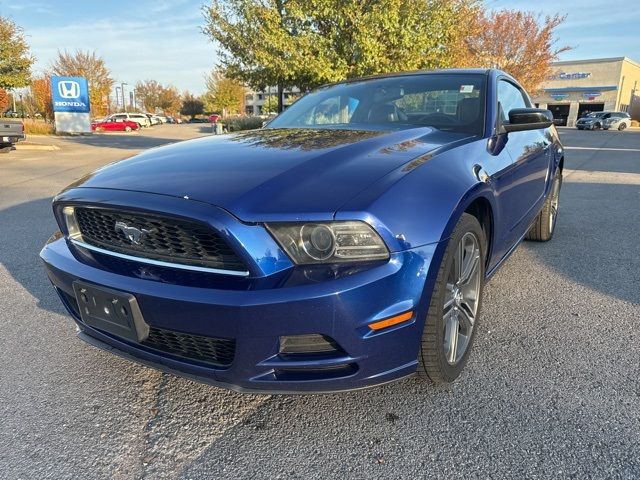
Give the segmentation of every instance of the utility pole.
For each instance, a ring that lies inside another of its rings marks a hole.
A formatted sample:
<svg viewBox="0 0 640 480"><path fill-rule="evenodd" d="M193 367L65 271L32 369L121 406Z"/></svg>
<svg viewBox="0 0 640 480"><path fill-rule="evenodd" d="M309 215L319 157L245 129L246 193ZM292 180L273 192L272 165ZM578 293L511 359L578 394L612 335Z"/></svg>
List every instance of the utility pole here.
<svg viewBox="0 0 640 480"><path fill-rule="evenodd" d="M14 88L12 92L13 108L13 112L16 113L16 92Z"/></svg>
<svg viewBox="0 0 640 480"><path fill-rule="evenodd" d="M129 84L122 82L121 83L121 92L122 96L123 108L125 112L127 111L126 106L125 99L124 86Z"/></svg>
<svg viewBox="0 0 640 480"><path fill-rule="evenodd" d="M24 111L23 94L21 93L19 94L21 106L21 115L23 122L24 120Z"/></svg>

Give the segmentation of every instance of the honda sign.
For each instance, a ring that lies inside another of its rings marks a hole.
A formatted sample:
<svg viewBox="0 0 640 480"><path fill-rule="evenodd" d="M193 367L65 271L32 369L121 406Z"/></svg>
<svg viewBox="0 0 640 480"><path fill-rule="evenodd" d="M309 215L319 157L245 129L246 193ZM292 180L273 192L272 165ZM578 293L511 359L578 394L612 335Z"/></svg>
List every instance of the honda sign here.
<svg viewBox="0 0 640 480"><path fill-rule="evenodd" d="M88 84L86 79L82 77L61 77L55 76L51 78L52 86L53 108L54 112L65 112L88 113L90 110Z"/></svg>

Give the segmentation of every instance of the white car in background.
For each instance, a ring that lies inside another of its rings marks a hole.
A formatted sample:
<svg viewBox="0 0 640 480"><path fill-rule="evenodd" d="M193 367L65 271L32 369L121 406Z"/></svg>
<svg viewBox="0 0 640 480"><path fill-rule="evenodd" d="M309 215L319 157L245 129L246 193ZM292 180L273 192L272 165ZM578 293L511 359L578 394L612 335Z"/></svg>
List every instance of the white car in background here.
<svg viewBox="0 0 640 480"><path fill-rule="evenodd" d="M138 123L142 127L148 127L152 125L151 121L145 114L139 113L118 113L112 115L107 118L111 120L115 120L119 119L132 121Z"/></svg>
<svg viewBox="0 0 640 480"><path fill-rule="evenodd" d="M153 114L147 113L143 114L146 115L148 118L152 126L153 125L158 125L162 123L159 117Z"/></svg>
<svg viewBox="0 0 640 480"><path fill-rule="evenodd" d="M631 118L629 113L623 112L611 112L609 116L604 119L603 128L605 130L612 129L616 129L621 131L631 126Z"/></svg>

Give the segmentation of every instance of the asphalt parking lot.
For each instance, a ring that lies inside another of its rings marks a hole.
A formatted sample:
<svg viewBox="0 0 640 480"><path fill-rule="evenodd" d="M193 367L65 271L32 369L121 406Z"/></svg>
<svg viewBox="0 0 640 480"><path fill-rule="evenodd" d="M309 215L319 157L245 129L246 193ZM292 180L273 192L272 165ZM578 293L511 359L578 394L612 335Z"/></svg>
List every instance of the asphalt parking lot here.
<svg viewBox="0 0 640 480"><path fill-rule="evenodd" d="M17 150L0 158L0 478L257 478L640 478L640 272L640 131L617 132L560 130L567 151L558 225L554 239L548 244L523 244L486 287L481 323L472 356L463 376L451 386L435 387L412 378L378 388L344 394L307 396L250 396L220 390L141 367L88 346L75 338L74 328L50 286L37 257L41 247L56 227L49 207L52 196L83 173L146 148L207 133L200 125L164 125L139 134L56 139L57 151Z"/></svg>

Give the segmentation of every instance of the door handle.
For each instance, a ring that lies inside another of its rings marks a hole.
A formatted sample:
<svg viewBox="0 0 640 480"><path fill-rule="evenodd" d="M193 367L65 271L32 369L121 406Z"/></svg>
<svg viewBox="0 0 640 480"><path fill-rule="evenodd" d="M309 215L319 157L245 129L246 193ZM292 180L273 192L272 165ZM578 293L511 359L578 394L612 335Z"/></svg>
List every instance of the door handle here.
<svg viewBox="0 0 640 480"><path fill-rule="evenodd" d="M484 183L489 183L490 181L490 177L487 173L480 165L476 164L475 166L474 164L473 170L475 175L478 180Z"/></svg>

